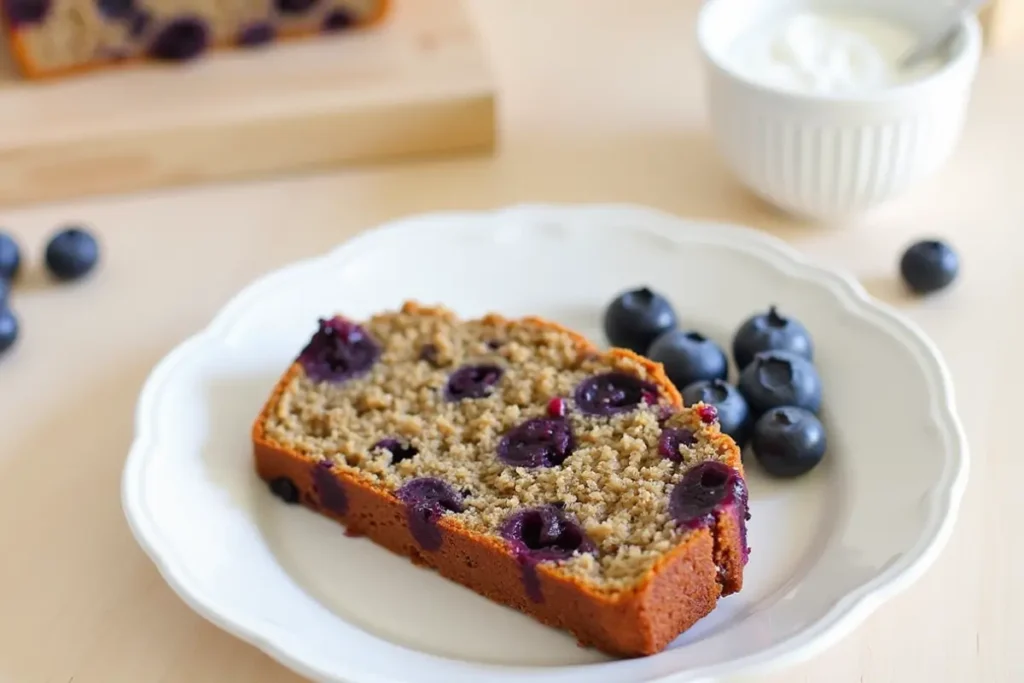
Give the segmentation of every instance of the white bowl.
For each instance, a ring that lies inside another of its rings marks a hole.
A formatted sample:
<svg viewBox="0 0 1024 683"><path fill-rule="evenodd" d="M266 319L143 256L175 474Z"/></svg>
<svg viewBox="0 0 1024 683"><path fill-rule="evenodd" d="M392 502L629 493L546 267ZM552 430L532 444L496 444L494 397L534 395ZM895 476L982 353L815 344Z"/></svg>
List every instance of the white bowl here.
<svg viewBox="0 0 1024 683"><path fill-rule="evenodd" d="M713 134L728 166L755 194L789 212L812 219L828 220L852 217L893 198L935 173L948 160L960 137L983 44L978 20L972 15L964 19L948 60L930 76L885 89L857 95L820 95L785 90L754 81L732 66L729 53L735 41L758 27L768 26L786 13L804 10L850 10L894 21L919 33L933 26L939 11L936 0L707 0L698 18L697 39L704 60L707 103Z"/></svg>

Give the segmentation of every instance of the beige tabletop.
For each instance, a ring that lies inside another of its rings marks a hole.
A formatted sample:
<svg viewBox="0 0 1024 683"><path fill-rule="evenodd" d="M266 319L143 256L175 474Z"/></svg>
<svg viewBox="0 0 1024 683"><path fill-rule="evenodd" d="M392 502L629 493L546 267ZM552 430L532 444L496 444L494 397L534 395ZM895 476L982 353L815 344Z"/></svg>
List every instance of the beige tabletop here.
<svg viewBox="0 0 1024 683"><path fill-rule="evenodd" d="M0 364L0 681L22 683L281 683L299 680L269 658L197 617L169 589L132 539L120 509L119 477L132 436L132 414L137 393L151 367L178 342L204 325L235 291L266 270L321 251L384 220L426 210L497 207L521 201L636 202L688 216L743 222L776 234L823 263L852 271L876 295L898 306L936 340L952 370L973 456L970 487L954 536L935 566L907 592L884 606L852 635L809 662L756 681L842 683L1024 681L1024 556L1018 527L1024 517L1024 458L1017 441L1024 371L1024 48L985 59L962 145L946 171L916 191L855 225L823 227L799 225L750 198L721 166L706 132L692 32L696 1L478 0L471 5L500 82L501 145L495 157L452 159L28 208L0 213L0 225L14 232L28 249L28 271L12 299L24 327L20 343ZM927 235L947 236L963 255L964 273L953 289L929 301L904 299L894 277L899 250L910 240ZM39 267L41 247L48 232L67 221L86 221L103 237L104 264L87 282L61 287L47 283Z"/></svg>

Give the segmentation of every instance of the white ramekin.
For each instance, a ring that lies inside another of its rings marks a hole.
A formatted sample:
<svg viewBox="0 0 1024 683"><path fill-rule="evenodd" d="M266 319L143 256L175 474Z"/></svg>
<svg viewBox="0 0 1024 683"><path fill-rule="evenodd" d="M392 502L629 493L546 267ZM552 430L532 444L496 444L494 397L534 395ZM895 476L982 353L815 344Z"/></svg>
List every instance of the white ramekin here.
<svg viewBox="0 0 1024 683"><path fill-rule="evenodd" d="M937 18L937 0L706 0L697 23L697 40L704 62L707 105L713 134L727 164L744 184L761 197L787 211L808 218L827 221L852 217L895 197L938 170L948 159L959 140L982 48L981 29L973 15L964 20L950 58L937 73L897 87L858 96L831 96L788 92L755 82L730 67L729 50L737 38L785 13L805 9L846 9L871 12L923 31Z"/></svg>

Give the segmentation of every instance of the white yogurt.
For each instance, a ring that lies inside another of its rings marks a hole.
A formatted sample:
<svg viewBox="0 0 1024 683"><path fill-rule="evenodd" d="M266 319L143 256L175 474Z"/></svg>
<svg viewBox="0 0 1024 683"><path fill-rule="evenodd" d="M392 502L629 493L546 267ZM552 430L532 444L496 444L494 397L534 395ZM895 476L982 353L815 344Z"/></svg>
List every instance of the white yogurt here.
<svg viewBox="0 0 1024 683"><path fill-rule="evenodd" d="M871 16L826 12L804 12L761 26L741 37L733 46L732 62L746 77L771 86L810 93L832 95L857 94L878 90L921 78L942 66L939 60L928 61L909 70L898 69L899 59L916 43L917 37L913 32L899 25Z"/></svg>

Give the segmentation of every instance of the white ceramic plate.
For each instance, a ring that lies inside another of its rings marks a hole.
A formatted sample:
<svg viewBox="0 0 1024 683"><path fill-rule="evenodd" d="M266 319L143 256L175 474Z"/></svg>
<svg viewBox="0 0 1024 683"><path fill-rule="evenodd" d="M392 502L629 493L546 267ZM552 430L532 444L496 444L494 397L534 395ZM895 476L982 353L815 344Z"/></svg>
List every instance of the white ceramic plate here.
<svg viewBox="0 0 1024 683"><path fill-rule="evenodd" d="M955 412L950 379L933 346L909 324L873 301L851 280L808 263L781 242L749 229L690 222L635 207L524 207L491 213L436 214L407 219L363 235L325 256L296 264L262 278L231 301L208 328L179 347L156 367L142 392L137 411L137 435L123 475L123 503L132 531L174 590L202 615L309 678L356 683L597 683L706 681L756 667L785 664L814 654L853 629L872 609L920 576L947 540L966 484L969 458ZM752 554L743 591L722 601L716 611L657 656L617 662L577 646L572 638L495 604L371 544L345 536L340 526L303 509L279 504L253 473L249 437L250 424L274 383L314 329L316 317L340 311L359 318L409 299L445 303L464 316L541 314L600 339L600 310L618 291L643 282L669 294L686 322L725 343L742 319L774 302L805 323L816 339L818 364L826 387L823 415L831 442L826 462L803 480L771 482L750 465Z"/></svg>

